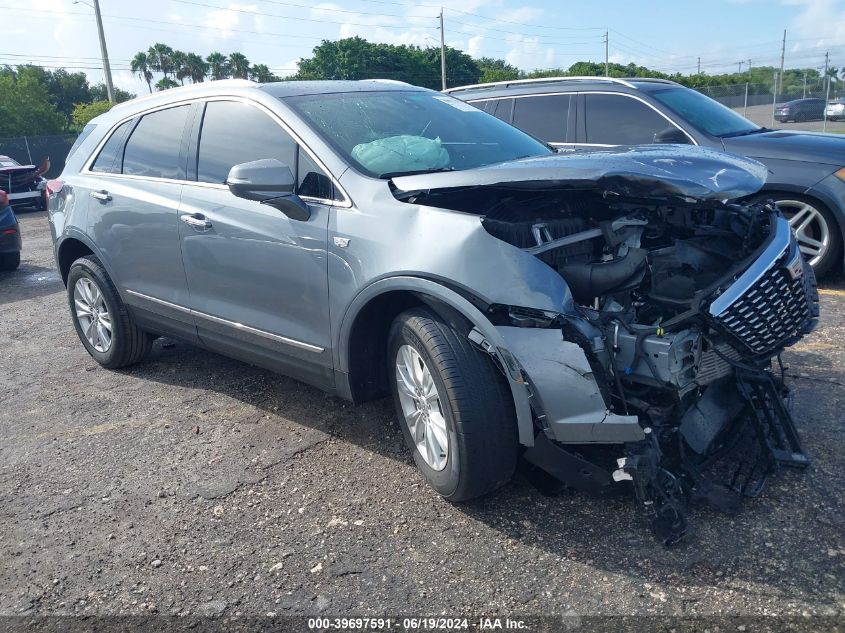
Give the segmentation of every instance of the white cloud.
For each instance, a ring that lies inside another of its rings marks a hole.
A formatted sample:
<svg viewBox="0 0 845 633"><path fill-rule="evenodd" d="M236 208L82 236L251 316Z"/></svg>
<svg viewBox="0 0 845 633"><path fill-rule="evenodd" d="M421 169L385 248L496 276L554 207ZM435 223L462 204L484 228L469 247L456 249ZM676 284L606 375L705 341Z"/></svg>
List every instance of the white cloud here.
<svg viewBox="0 0 845 633"><path fill-rule="evenodd" d="M257 11L258 5L231 3L224 9L216 9L208 12L202 22L207 28L213 29L212 38L231 39L235 34L232 29L236 29L244 23L248 26L251 22L259 31L259 26L263 27L263 18Z"/></svg>

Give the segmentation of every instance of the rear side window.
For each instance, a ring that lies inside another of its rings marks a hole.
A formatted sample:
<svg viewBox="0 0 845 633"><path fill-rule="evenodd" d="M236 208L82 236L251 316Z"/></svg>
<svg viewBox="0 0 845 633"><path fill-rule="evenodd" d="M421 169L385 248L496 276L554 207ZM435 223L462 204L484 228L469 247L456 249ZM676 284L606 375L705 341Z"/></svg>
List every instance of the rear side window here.
<svg viewBox="0 0 845 633"><path fill-rule="evenodd" d="M95 172L116 174L121 172L121 167L123 148L126 137L132 126L135 120L131 119L118 126L104 145L91 168L91 170Z"/></svg>
<svg viewBox="0 0 845 633"><path fill-rule="evenodd" d="M296 143L280 126L265 113L245 103L225 101L213 101L206 104L198 152L198 182L224 184L231 167L237 164L263 159L275 158L290 167L292 173L296 172Z"/></svg>
<svg viewBox="0 0 845 633"><path fill-rule="evenodd" d="M488 112L499 119L509 123L511 122L512 110L514 99L507 98L509 99L501 99L494 102L494 107Z"/></svg>
<svg viewBox="0 0 845 633"><path fill-rule="evenodd" d="M87 139L97 126L98 125L89 123L85 125L83 129L72 145L67 155L65 163L67 162L76 151L86 138Z"/></svg>
<svg viewBox="0 0 845 633"><path fill-rule="evenodd" d="M594 144L623 145L652 144L656 133L673 126L669 121L650 107L636 99L626 96L607 94L585 94L585 112L586 142Z"/></svg>
<svg viewBox="0 0 845 633"><path fill-rule="evenodd" d="M186 178L184 161L180 159L183 134L191 106L177 106L177 107L160 110L143 116L128 140L124 153L122 173L131 175L182 180Z"/></svg>
<svg viewBox="0 0 845 633"><path fill-rule="evenodd" d="M567 138L567 125L570 103L570 95L545 95L519 98L514 100L513 125L544 141L551 142L565 142Z"/></svg>

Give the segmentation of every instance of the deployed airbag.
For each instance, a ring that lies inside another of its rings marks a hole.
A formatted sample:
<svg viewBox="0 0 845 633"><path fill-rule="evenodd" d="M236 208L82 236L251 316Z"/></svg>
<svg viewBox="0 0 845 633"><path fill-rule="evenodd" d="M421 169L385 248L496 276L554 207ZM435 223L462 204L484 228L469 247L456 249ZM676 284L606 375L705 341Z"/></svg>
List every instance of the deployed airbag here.
<svg viewBox="0 0 845 633"><path fill-rule="evenodd" d="M352 150L352 157L368 170L378 174L386 174L394 172L407 172L438 169L447 166L450 160L449 154L442 144L439 138L431 139L419 136L407 135L400 135L375 140L370 142L356 145Z"/></svg>

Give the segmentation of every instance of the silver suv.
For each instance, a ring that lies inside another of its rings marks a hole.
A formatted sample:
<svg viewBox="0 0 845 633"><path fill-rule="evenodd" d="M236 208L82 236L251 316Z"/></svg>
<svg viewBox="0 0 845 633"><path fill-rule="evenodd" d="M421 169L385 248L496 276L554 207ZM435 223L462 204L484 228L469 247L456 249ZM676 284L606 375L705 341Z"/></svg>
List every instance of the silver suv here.
<svg viewBox="0 0 845 633"><path fill-rule="evenodd" d="M631 488L663 541L671 542L685 533L684 505L692 497L729 510L743 494L754 494L778 464L806 465L791 418L783 405L785 386L771 371L771 358L813 328L818 316L813 273L803 261L787 223L772 206L725 203L761 188L766 169L751 160L700 148L668 146L565 156L498 119L449 96L395 82L303 82L260 85L244 81L217 81L158 93L117 106L85 127L60 180L50 184L49 213L59 271L66 284L73 323L88 353L103 366L117 369L140 361L161 334L281 372L358 403L392 394L405 438L424 477L442 496L458 502L489 492L511 479L519 457L565 484L602 493ZM731 482L706 471L715 455L742 466Z"/></svg>

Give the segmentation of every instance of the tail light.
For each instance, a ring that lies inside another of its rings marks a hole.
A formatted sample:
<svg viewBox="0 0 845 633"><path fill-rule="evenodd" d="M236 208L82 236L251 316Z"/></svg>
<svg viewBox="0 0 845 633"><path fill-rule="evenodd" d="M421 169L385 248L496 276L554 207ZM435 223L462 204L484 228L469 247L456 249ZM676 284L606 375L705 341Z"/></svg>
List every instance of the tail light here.
<svg viewBox="0 0 845 633"><path fill-rule="evenodd" d="M47 181L46 186L46 191L48 196L58 193L62 190L65 181L58 179L52 179Z"/></svg>

